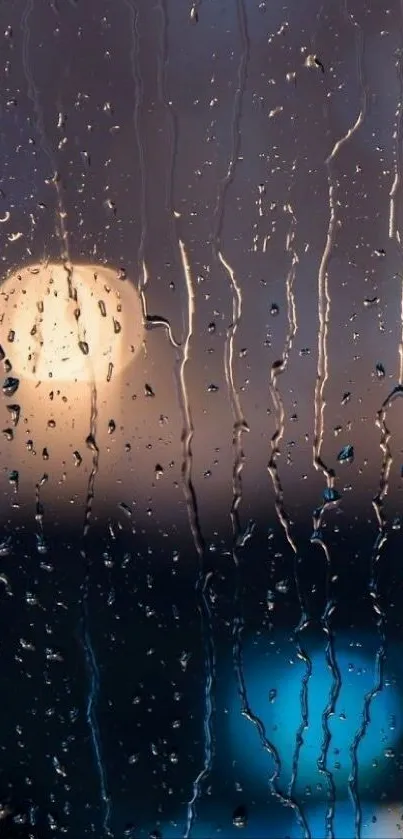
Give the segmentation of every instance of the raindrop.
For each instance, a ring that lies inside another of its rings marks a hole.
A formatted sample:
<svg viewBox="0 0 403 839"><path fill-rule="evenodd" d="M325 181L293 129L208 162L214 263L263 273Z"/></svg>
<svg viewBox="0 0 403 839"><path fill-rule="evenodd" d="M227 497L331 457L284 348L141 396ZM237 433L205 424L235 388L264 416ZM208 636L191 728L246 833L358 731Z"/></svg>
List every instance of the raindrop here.
<svg viewBox="0 0 403 839"><path fill-rule="evenodd" d="M19 472L16 470L12 470L9 474L9 483L14 486L17 491L18 488L19 476Z"/></svg>
<svg viewBox="0 0 403 839"><path fill-rule="evenodd" d="M94 436L91 434L87 436L86 440L86 444L89 449L93 452L97 452L98 450Z"/></svg>
<svg viewBox="0 0 403 839"><path fill-rule="evenodd" d="M378 362L376 365L376 374L379 379L381 379L385 377L385 369L382 363Z"/></svg>
<svg viewBox="0 0 403 839"><path fill-rule="evenodd" d="M114 332L115 334L119 334L121 331L121 325L119 321L114 318L113 320Z"/></svg>
<svg viewBox="0 0 403 839"><path fill-rule="evenodd" d="M0 344L0 361L3 361L5 357L5 353L3 348Z"/></svg>
<svg viewBox="0 0 403 839"><path fill-rule="evenodd" d="M324 490L323 494L323 498L325 503L332 503L338 501L341 497L340 493L334 488L328 487Z"/></svg>
<svg viewBox="0 0 403 839"><path fill-rule="evenodd" d="M17 404L10 404L12 405L7 405L7 409L10 414L11 418L11 422L12 421L14 426L17 426L20 416L20 406Z"/></svg>
<svg viewBox="0 0 403 839"><path fill-rule="evenodd" d="M106 309L104 301L100 300L99 302L98 300L98 306L103 317L106 317Z"/></svg>
<svg viewBox="0 0 403 839"><path fill-rule="evenodd" d="M352 445L345 445L339 453L337 458L340 463L349 463L353 462L354 458L354 449Z"/></svg>
<svg viewBox="0 0 403 839"><path fill-rule="evenodd" d="M7 377L3 385L3 391L4 395L8 396L12 396L16 392L18 388L20 383L18 379L11 377Z"/></svg>
<svg viewBox="0 0 403 839"><path fill-rule="evenodd" d="M164 473L164 469L163 468L160 464L156 464L155 469L155 477L157 480L161 478L162 477Z"/></svg>
<svg viewBox="0 0 403 839"><path fill-rule="evenodd" d="M274 302L271 304L270 313L272 316L276 316L279 314L280 308L279 310L279 305L276 303Z"/></svg>
<svg viewBox="0 0 403 839"><path fill-rule="evenodd" d="M80 340L78 344L79 347L81 351L84 355L88 355L89 353L89 346L87 342L83 341Z"/></svg>
<svg viewBox="0 0 403 839"><path fill-rule="evenodd" d="M209 393L214 393L218 392L219 388L218 386L214 384L210 384L207 389Z"/></svg>
<svg viewBox="0 0 403 839"><path fill-rule="evenodd" d="M234 826L238 828L242 828L246 827L247 823L247 812L244 806L240 805L234 810L233 815L233 822Z"/></svg>
<svg viewBox="0 0 403 839"><path fill-rule="evenodd" d="M84 150L80 152L80 155L83 162L87 167L90 167L91 163L91 159L89 153L86 151Z"/></svg>
<svg viewBox="0 0 403 839"><path fill-rule="evenodd" d="M208 331L210 334L214 334L216 330L216 325L214 321L213 321L209 323L208 327Z"/></svg>
<svg viewBox="0 0 403 839"><path fill-rule="evenodd" d="M0 544L0 557L3 557L9 555L12 546L11 543L11 537L7 537L7 538L1 541Z"/></svg>
<svg viewBox="0 0 403 839"><path fill-rule="evenodd" d="M10 330L8 334L8 341L12 343L15 339L15 332L14 330Z"/></svg>
<svg viewBox="0 0 403 839"><path fill-rule="evenodd" d="M111 418L108 424L108 434L112 434L115 430L116 428L116 424L114 420L112 419Z"/></svg>
<svg viewBox="0 0 403 839"><path fill-rule="evenodd" d="M152 388L149 384L146 383L145 386L145 396L148 397L154 397L155 395L155 394Z"/></svg>
<svg viewBox="0 0 403 839"><path fill-rule="evenodd" d="M73 452L74 464L77 468L78 467L80 466L82 462L82 458L79 452L77 450Z"/></svg>
<svg viewBox="0 0 403 839"><path fill-rule="evenodd" d="M320 60L316 55L310 55L306 56L305 63L305 67L310 68L322 69L321 70L323 74L325 72L323 63Z"/></svg>
<svg viewBox="0 0 403 839"><path fill-rule="evenodd" d="M370 307L375 305L379 303L379 297L376 296L372 298L365 298L364 301L364 306L366 307Z"/></svg>
<svg viewBox="0 0 403 839"><path fill-rule="evenodd" d="M345 392L343 395L341 402L341 405L346 405L350 400L351 396L351 392Z"/></svg>
<svg viewBox="0 0 403 839"><path fill-rule="evenodd" d="M12 441L14 436L14 433L12 429L8 428L7 429L3 429L3 433L5 437L8 441Z"/></svg>

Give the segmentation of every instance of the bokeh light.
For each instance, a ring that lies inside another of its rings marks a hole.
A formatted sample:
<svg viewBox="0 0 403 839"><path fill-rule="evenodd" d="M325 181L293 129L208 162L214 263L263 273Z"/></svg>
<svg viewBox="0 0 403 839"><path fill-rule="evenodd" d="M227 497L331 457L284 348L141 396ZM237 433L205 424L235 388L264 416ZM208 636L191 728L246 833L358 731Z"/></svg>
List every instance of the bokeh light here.
<svg viewBox="0 0 403 839"><path fill-rule="evenodd" d="M325 793L327 789L326 775L317 768L324 745L323 723L327 724L331 737L327 753L327 769L332 773L336 790L344 798L348 796L348 781L352 764L350 751L362 723L365 697L374 685L374 656L342 639L337 640L336 659L341 681L340 690L333 714L328 713L333 676L326 659L325 648L317 647L311 655L312 673L308 681L308 727L302 732L303 740L298 759L298 788L310 795ZM262 657L257 650L246 649L244 667L249 706L265 726L267 739L276 747L281 760L280 785L286 791L291 778L296 750L296 738L301 726L301 689L306 665L296 657L294 647L294 656L288 660L279 656ZM363 737L359 741L356 749L360 782L365 783L380 776L393 755L393 747L402 732L401 699L393 680L385 678L383 689L370 702L370 720ZM248 760L248 771L254 775L255 781L267 786L268 778L274 773L274 762L262 744L255 726L240 713L240 700L233 685L228 718L232 754L241 764Z"/></svg>

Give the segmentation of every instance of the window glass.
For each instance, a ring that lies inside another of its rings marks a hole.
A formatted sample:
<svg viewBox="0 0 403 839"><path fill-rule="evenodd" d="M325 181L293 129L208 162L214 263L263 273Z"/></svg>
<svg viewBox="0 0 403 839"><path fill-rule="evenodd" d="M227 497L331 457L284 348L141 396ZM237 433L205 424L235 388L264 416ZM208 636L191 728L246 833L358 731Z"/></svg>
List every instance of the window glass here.
<svg viewBox="0 0 403 839"><path fill-rule="evenodd" d="M1 5L0 352L2 371L0 588L1 598L0 829L9 837L233 837L399 837L402 829L401 492L403 362L402 225L402 78L403 10L399 0L384 5L368 0L290 0L281 4L252 0L11 0Z"/></svg>

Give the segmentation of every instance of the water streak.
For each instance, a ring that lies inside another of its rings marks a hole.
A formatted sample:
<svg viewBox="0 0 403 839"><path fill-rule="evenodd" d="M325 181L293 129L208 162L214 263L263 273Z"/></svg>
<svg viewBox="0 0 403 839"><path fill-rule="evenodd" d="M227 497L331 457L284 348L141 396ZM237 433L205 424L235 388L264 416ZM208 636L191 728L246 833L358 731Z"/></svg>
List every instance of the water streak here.
<svg viewBox="0 0 403 839"><path fill-rule="evenodd" d="M140 210L141 226L140 239L138 251L138 275L140 278L144 260L145 244L147 236L146 191L146 172L144 148L141 134L140 123L140 113L143 102L143 82L141 76L139 38L139 12L133 0L123 0L129 11L131 42L131 49L130 53L135 101L133 118L138 152L141 184L140 193Z"/></svg>
<svg viewBox="0 0 403 839"><path fill-rule="evenodd" d="M338 186L337 178L334 172L334 162L343 146L348 143L364 122L367 104L367 89L363 80L362 69L364 44L361 29L350 14L349 16L356 28L357 63L361 97L360 109L357 118L344 135L335 142L331 152L326 160L329 206L330 215L325 245L320 264L318 276L318 314L319 320L317 377L315 386L313 464L316 470L321 470L326 480L327 487L324 502L313 514L313 533L311 542L319 545L324 550L326 565L326 605L322 617L322 625L327 637L325 652L327 665L332 676L328 703L322 714L322 723L323 737L318 765L319 770L325 775L328 789L328 805L326 813L326 828L329 839L334 836L333 828L335 805L335 785L332 772L326 767L331 739L329 720L334 713L341 686L341 678L335 655L333 634L330 623L330 619L334 606L331 597L331 584L332 574L330 553L323 537L321 528L323 515L330 501L337 497L334 493L335 471L327 466L322 457L322 451L324 435L324 416L326 403L324 393L329 376L328 335L330 321L331 305L328 277L328 269L335 242L338 223L336 197Z"/></svg>
<svg viewBox="0 0 403 839"><path fill-rule="evenodd" d="M189 360L190 348L192 338L195 303L194 291L189 261L183 241L179 239L179 246L188 299L187 324L187 332L178 361L178 383L179 397L183 420L182 441L183 448L182 471L182 481L190 527L199 562L199 572L195 588L198 599L198 607L201 619L205 662L205 710L203 726L204 732L204 754L203 765L193 783L193 794L188 803L185 839L189 839L196 816L196 806L202 792L202 785L211 772L215 748L213 730L215 670L215 653L210 606L209 606L207 589L209 577L205 567L205 541L201 531L196 494L192 479L192 444L194 429L186 379L186 367Z"/></svg>
<svg viewBox="0 0 403 839"><path fill-rule="evenodd" d="M99 698L100 686L100 674L88 628L89 624L88 608L87 597L85 597L83 609L82 628L82 636L90 685L88 695L86 713L87 721L90 729L93 746L100 782L101 792L101 797L104 805L103 824L104 835L108 837L113 836L109 826L111 813L111 802L108 790L106 772L101 749L101 740L96 709Z"/></svg>
<svg viewBox="0 0 403 839"><path fill-rule="evenodd" d="M388 410L396 399L403 397L403 386L400 382L391 392L384 401L377 414L376 423L381 430L380 447L383 454L379 488L372 502L378 525L378 532L374 543L371 560L369 592L375 615L375 620L379 636L379 645L375 659L375 673L373 686L365 696L361 723L356 733L350 750L351 764L351 769L348 782L349 792L355 808L355 839L360 839L362 822L362 811L358 791L358 748L366 734L370 720L370 711L373 700L383 689L383 673L386 656L386 613L382 604L379 583L380 564L383 550L388 538L388 524L383 509L384 498L388 494L390 473L393 462L393 458L390 446L390 432L386 424Z"/></svg>
<svg viewBox="0 0 403 839"><path fill-rule="evenodd" d="M386 638L385 615L380 601L378 573L382 549L387 539L387 524L383 511L383 500L387 492L392 459L389 443L390 435L386 425L386 414L391 403L400 393L402 368L401 339L399 347L399 384L385 400L377 414L376 423L381 430L380 447L383 453L379 489L372 502L378 523L378 532L372 549L369 590L375 615L375 620L379 636L379 646L375 656L375 670L373 687L367 692L364 698L362 717L350 748L351 767L348 782L349 793L354 809L355 839L360 839L362 823L362 809L359 795L358 780L358 749L367 731L370 721L370 710L372 701L383 688L383 669L386 656ZM400 251L400 237L396 227L396 202L400 190L401 170L401 152L400 148L401 126L402 88L401 62L399 62L398 70L399 80L399 104L396 112L397 122L394 134L395 143L394 154L394 181L390 192L389 223L389 237L395 239ZM345 0L345 12L356 29L357 41L357 57L358 73L364 98L367 91L364 75L363 63L364 47L363 32L351 13L347 12L347 0ZM403 326L403 308L402 310L402 328Z"/></svg>
<svg viewBox="0 0 403 839"><path fill-rule="evenodd" d="M294 791L298 770L299 755L303 742L303 733L309 726L308 707L308 685L312 670L312 664L308 655L301 645L298 635L307 624L307 617L305 605L299 583L298 566L298 549L291 532L290 520L284 505L284 493L277 464L277 460L281 454L280 446L285 430L285 416L283 400L278 385L278 378L286 370L295 337L298 327L294 286L299 259L295 248L296 216L290 203L284 208L291 218L286 240L286 251L291 255L291 264L287 273L286 286L288 328L282 358L272 364L271 372L270 391L276 418L276 427L271 439L271 452L268 468L275 494L275 512L294 555L294 578L301 611L300 622L294 633L294 638L298 656L305 665L305 672L302 680L300 696L301 722L297 730L291 777L288 790L289 804L294 809L299 824L308 836L309 829L301 807L294 801Z"/></svg>

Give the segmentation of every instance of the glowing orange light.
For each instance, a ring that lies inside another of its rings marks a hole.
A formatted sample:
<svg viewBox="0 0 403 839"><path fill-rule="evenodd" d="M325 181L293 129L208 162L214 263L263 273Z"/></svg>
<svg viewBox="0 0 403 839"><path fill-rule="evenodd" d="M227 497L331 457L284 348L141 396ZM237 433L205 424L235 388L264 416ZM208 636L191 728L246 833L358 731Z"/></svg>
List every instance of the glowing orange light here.
<svg viewBox="0 0 403 839"><path fill-rule="evenodd" d="M80 382L93 380L98 383L107 381L126 367L140 348L143 336L142 311L139 297L131 283L122 281L117 272L107 267L87 264L74 266L70 272L61 264L50 263L25 267L6 279L0 287L0 302L2 345L12 364L13 373L27 380L41 381Z"/></svg>

